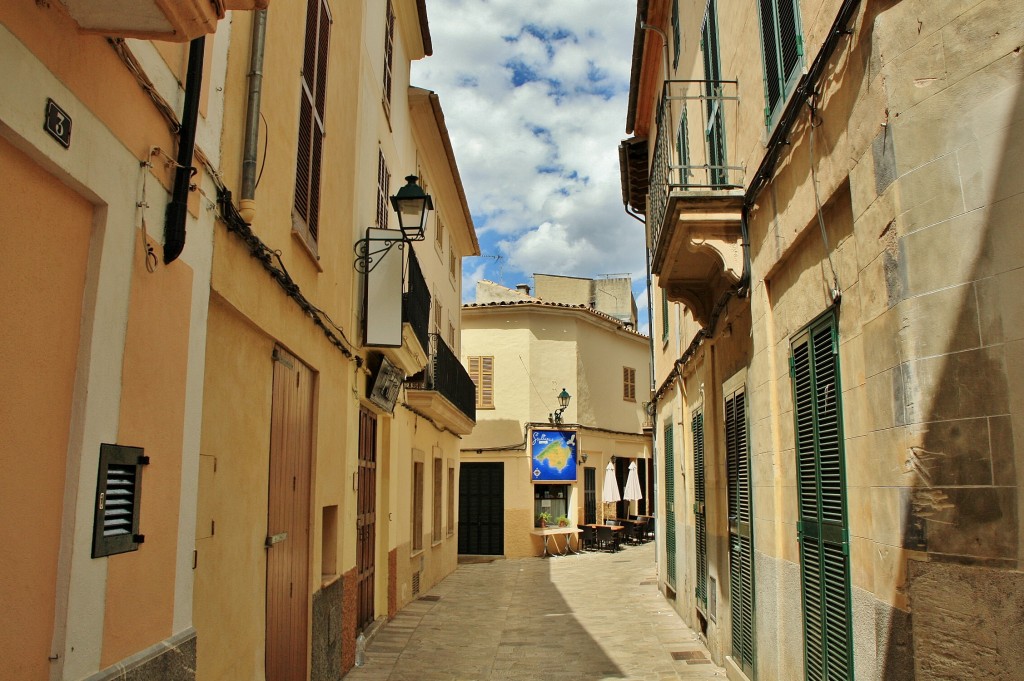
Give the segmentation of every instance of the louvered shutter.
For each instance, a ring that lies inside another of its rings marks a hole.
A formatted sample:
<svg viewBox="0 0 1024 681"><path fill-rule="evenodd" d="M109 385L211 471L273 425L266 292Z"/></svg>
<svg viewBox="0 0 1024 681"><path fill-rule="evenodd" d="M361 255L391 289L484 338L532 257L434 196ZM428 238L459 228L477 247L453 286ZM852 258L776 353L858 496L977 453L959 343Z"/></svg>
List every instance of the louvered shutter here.
<svg viewBox="0 0 1024 681"><path fill-rule="evenodd" d="M664 440L663 444L665 465L665 499L666 511L665 515L666 541L666 581L674 590L677 582L676 547L676 517L674 505L675 497L675 488L674 437L671 421L666 421L664 427Z"/></svg>
<svg viewBox="0 0 1024 681"><path fill-rule="evenodd" d="M728 177L726 157L724 112L721 98L722 90L717 8L717 0L709 0L702 30L702 47L705 79L706 113L708 124L706 131L707 156L710 167L708 181L714 187L719 187L728 183Z"/></svg>
<svg viewBox="0 0 1024 681"><path fill-rule="evenodd" d="M691 419L691 425L694 466L694 485L695 501L694 505L695 523L695 541L696 575L695 595L698 602L706 611L708 598L707 590L708 574L707 549L706 495L705 484L705 451L704 420L702 412L696 412Z"/></svg>
<svg viewBox="0 0 1024 681"><path fill-rule="evenodd" d="M837 341L834 317L831 313L794 338L792 349L791 372L793 382L798 474L799 524L805 639L806 674L808 679L826 681L853 679L849 550L845 500L845 480Z"/></svg>
<svg viewBox="0 0 1024 681"><path fill-rule="evenodd" d="M753 678L754 650L754 604L753 545L750 464L745 407L745 392L738 391L727 397L725 404L725 423L728 495L730 576L732 643L734 661L741 666L749 678Z"/></svg>
<svg viewBox="0 0 1024 681"><path fill-rule="evenodd" d="M494 404L493 365L494 359L490 356L470 356L468 372L476 387L476 408L493 408Z"/></svg>
<svg viewBox="0 0 1024 681"><path fill-rule="evenodd" d="M95 506L92 557L96 558L136 550L145 539L139 532L142 467L150 462L142 448L110 444L101 444Z"/></svg>
<svg viewBox="0 0 1024 681"><path fill-rule="evenodd" d="M799 13L798 0L759 0L759 4L766 97L765 123L769 128L777 120L786 96L795 84L800 74L803 53L802 42L799 27Z"/></svg>
<svg viewBox="0 0 1024 681"><path fill-rule="evenodd" d="M331 19L325 0L308 0L307 7L304 53L300 89L299 135L297 153L294 209L297 220L297 224L310 246L315 248L319 235L319 217L327 78L328 51Z"/></svg>

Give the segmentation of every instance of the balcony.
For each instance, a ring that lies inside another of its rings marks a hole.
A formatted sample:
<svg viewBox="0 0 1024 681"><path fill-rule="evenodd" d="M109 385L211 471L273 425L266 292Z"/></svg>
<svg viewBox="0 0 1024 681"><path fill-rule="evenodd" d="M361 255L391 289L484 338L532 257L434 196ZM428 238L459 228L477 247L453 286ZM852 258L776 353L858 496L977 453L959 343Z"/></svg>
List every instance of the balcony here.
<svg viewBox="0 0 1024 681"><path fill-rule="evenodd" d="M410 407L459 435L466 435L472 432L475 422L475 386L467 371L439 334L430 334L430 361L424 370L406 381L406 402Z"/></svg>
<svg viewBox="0 0 1024 681"><path fill-rule="evenodd" d="M686 304L700 324L705 324L720 293L740 279L743 268L741 221L743 202L743 167L731 162L725 131L734 130L738 98L736 81L669 80L665 82L657 116L657 134L650 174L647 216L653 271L670 300Z"/></svg>
<svg viewBox="0 0 1024 681"><path fill-rule="evenodd" d="M402 295L402 315L401 346L384 348L384 352L393 363L401 369L405 375L416 374L425 368L428 361L429 335L429 316L431 308L431 295L413 249L408 248L409 258L405 290Z"/></svg>
<svg viewBox="0 0 1024 681"><path fill-rule="evenodd" d="M224 17L226 10L247 10L266 9L270 0L59 0L82 31L115 37L148 39L179 42L184 42L216 31L217 21Z"/></svg>

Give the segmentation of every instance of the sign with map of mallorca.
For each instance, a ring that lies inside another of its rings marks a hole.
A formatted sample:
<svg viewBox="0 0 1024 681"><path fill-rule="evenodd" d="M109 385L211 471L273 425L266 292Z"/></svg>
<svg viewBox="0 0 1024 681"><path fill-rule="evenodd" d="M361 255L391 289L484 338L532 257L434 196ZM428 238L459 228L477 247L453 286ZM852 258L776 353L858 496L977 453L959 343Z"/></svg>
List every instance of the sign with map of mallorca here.
<svg viewBox="0 0 1024 681"><path fill-rule="evenodd" d="M575 482L577 478L577 432L573 430L533 430L531 437L531 477L533 482L542 483L558 483Z"/></svg>

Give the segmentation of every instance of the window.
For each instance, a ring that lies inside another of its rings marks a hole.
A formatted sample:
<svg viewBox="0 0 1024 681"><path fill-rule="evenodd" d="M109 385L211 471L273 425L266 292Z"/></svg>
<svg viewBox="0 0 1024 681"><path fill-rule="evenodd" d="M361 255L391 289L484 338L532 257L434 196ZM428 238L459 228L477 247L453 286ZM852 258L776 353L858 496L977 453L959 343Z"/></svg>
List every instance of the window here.
<svg viewBox="0 0 1024 681"><path fill-rule="evenodd" d="M728 176L725 140L725 130L721 79L722 81L719 47L717 0L709 0L702 28L702 47L705 81L705 102L708 124L706 130L707 156L709 167L709 182L712 187L719 187L728 184Z"/></svg>
<svg viewBox="0 0 1024 681"><path fill-rule="evenodd" d="M708 597L707 524L706 511L704 418L702 412L695 412L691 418L691 428L694 468L694 484L695 544L696 574L695 595L698 604L705 613L707 611Z"/></svg>
<svg viewBox="0 0 1024 681"><path fill-rule="evenodd" d="M768 128L772 127L778 119L787 96L795 85L800 75L803 52L802 38L799 32L799 21L798 0L759 0L759 12L762 42L766 104L765 111L765 123Z"/></svg>
<svg viewBox="0 0 1024 681"><path fill-rule="evenodd" d="M674 432L671 419L665 419L664 424L664 433L663 444L665 468L665 507L666 551L666 580L670 587L676 588L677 580L676 517L674 505L675 499L674 487L675 477L674 448Z"/></svg>
<svg viewBox="0 0 1024 681"><path fill-rule="evenodd" d="M424 493L424 463L416 461L413 465L412 532L412 551L418 551L423 549L423 515Z"/></svg>
<svg viewBox="0 0 1024 681"><path fill-rule="evenodd" d="M635 401L635 368L623 367L623 400Z"/></svg>
<svg viewBox="0 0 1024 681"><path fill-rule="evenodd" d="M442 332L442 305L436 297L434 299L434 327L435 331L439 336Z"/></svg>
<svg viewBox="0 0 1024 681"><path fill-rule="evenodd" d="M850 570L841 403L841 391L835 316L830 311L792 339L790 367L793 390L797 464L798 534L799 538L807 679L853 679Z"/></svg>
<svg viewBox="0 0 1024 681"><path fill-rule="evenodd" d="M673 60L673 70L678 69L681 51L681 38L680 21L678 4L678 0L673 0L671 20L674 53ZM666 74L665 78L669 78L669 74Z"/></svg>
<svg viewBox="0 0 1024 681"><path fill-rule="evenodd" d="M389 210L390 174L383 151L379 148L378 165L377 210L376 211L376 226L385 230L388 226Z"/></svg>
<svg viewBox="0 0 1024 681"><path fill-rule="evenodd" d="M137 550L145 537L139 533L142 467L150 462L142 448L101 443L100 450L92 549L92 557L97 558Z"/></svg>
<svg viewBox="0 0 1024 681"><path fill-rule="evenodd" d="M693 173L690 161L688 131L688 123L686 109L682 109L679 122L676 133L676 148L678 161L680 168L680 177L679 181L684 187L689 185Z"/></svg>
<svg viewBox="0 0 1024 681"><path fill-rule="evenodd" d="M476 388L476 408L494 409L493 392L493 370L494 360L493 356L470 356L468 370Z"/></svg>
<svg viewBox="0 0 1024 681"><path fill-rule="evenodd" d="M299 134L297 154L293 226L315 252L319 236L319 210L327 78L326 77L331 19L326 0L308 0L307 5L304 54L301 75Z"/></svg>
<svg viewBox="0 0 1024 681"><path fill-rule="evenodd" d="M748 678L754 678L754 604L753 545L750 464L747 430L745 391L741 388L728 395L725 400L725 434L728 495L730 602L733 659L743 670Z"/></svg>
<svg viewBox="0 0 1024 681"><path fill-rule="evenodd" d="M384 106L385 112L390 116L390 111L392 88L394 37L395 17L392 0L387 0L386 9L386 25L384 49L384 71L382 101Z"/></svg>
<svg viewBox="0 0 1024 681"><path fill-rule="evenodd" d="M457 266L458 260L454 244L449 239L449 269L450 277L454 279L457 273Z"/></svg>
<svg viewBox="0 0 1024 681"><path fill-rule="evenodd" d="M442 538L442 508L443 500L442 495L443 473L443 461L439 458L435 458L433 464L433 478L432 482L433 486L432 522L432 541L435 543L440 542Z"/></svg>
<svg viewBox="0 0 1024 681"><path fill-rule="evenodd" d="M535 507L534 512L534 525L539 527L539 519L540 513L545 512L550 514L551 520L547 522L552 525L557 525L558 518L569 516L569 485L534 484Z"/></svg>
<svg viewBox="0 0 1024 681"><path fill-rule="evenodd" d="M456 339L455 328L454 324L449 321L448 328L448 342L449 346L453 351L457 351L456 344Z"/></svg>
<svg viewBox="0 0 1024 681"><path fill-rule="evenodd" d="M435 246L439 252L443 251L443 239L445 230L443 222L439 214L437 214L435 220Z"/></svg>
<svg viewBox="0 0 1024 681"><path fill-rule="evenodd" d="M447 517L448 521L447 528L447 535L450 536L454 535L456 522L455 513L455 468L449 465L448 472L448 486L447 509Z"/></svg>
<svg viewBox="0 0 1024 681"><path fill-rule="evenodd" d="M667 293L663 288L661 291L661 303L662 325L662 342L667 344L669 337L669 331L670 327L669 318L669 307Z"/></svg>

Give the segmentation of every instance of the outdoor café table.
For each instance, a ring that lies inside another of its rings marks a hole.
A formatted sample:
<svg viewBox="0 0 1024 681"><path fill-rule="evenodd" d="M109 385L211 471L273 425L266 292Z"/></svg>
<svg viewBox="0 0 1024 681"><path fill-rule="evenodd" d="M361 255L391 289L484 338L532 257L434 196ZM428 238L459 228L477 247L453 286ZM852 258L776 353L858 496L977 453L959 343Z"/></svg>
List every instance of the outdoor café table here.
<svg viewBox="0 0 1024 681"><path fill-rule="evenodd" d="M582 532L579 528L573 527L548 527L532 529L532 534L543 537L543 552L542 557L547 557L557 555L566 555L569 553L579 553L571 548L571 541L572 535ZM565 544L563 549L559 550L557 537L560 535L565 535ZM549 539L553 543L554 553L549 548Z"/></svg>
<svg viewBox="0 0 1024 681"><path fill-rule="evenodd" d="M618 543L619 537L622 531L625 529L623 525L606 525L599 523L593 524L585 524L586 527L591 527L596 528L603 527L610 527L613 533L616 537L616 543ZM616 522L620 522L616 519L612 519Z"/></svg>

